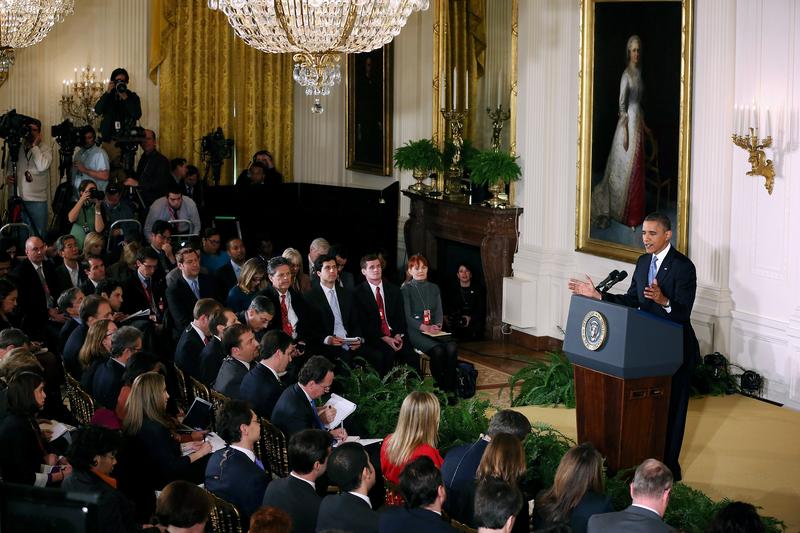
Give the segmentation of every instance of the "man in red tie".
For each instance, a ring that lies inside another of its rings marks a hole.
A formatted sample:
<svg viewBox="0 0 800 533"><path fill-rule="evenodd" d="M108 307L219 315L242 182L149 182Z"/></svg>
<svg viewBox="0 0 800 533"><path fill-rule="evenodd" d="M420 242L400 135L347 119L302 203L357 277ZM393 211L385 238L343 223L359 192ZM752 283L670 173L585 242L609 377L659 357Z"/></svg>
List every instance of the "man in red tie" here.
<svg viewBox="0 0 800 533"><path fill-rule="evenodd" d="M288 260L282 257L273 257L267 264L267 272L272 285L263 290L262 294L270 298L275 306L275 314L267 329L271 330L280 329L293 338L295 343L305 343L307 347L316 346L319 341L313 337L312 327L313 313L302 295L291 287L292 281L291 266Z"/></svg>
<svg viewBox="0 0 800 533"><path fill-rule="evenodd" d="M369 254L361 258L361 271L367 280L356 288L355 297L360 315L362 328L367 346L380 351L383 357L378 371L382 376L393 367L395 363L406 363L419 372L419 358L405 338L407 330L402 295L398 287L383 280L382 276L383 260L375 254Z"/></svg>

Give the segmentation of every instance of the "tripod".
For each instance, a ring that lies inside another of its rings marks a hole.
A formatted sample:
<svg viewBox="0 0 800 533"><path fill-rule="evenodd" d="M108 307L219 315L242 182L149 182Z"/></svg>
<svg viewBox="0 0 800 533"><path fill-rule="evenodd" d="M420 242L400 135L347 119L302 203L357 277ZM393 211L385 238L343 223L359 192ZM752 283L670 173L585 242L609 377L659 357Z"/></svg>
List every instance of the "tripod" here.
<svg viewBox="0 0 800 533"><path fill-rule="evenodd" d="M32 234L38 237L43 237L41 233L23 200L18 194L17 173L17 164L20 146L21 146L20 140L16 138L7 138L4 144L3 151L9 150L9 160L10 174L14 179L12 187L12 192L8 200L8 205L6 215L6 223L19 223L23 221L23 214L27 221L32 230Z"/></svg>

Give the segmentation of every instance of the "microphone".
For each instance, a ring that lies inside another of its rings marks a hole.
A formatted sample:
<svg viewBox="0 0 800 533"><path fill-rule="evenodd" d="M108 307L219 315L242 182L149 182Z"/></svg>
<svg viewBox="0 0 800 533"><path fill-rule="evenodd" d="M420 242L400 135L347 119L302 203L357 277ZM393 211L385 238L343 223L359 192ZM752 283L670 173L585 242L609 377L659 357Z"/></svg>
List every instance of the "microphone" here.
<svg viewBox="0 0 800 533"><path fill-rule="evenodd" d="M619 272L617 276L606 284L602 292L606 292L616 284L624 279L628 276L628 272L624 271Z"/></svg>
<svg viewBox="0 0 800 533"><path fill-rule="evenodd" d="M600 282L595 288L596 290L601 291L605 290L605 285L614 279L619 275L619 271L615 269L609 273L607 277Z"/></svg>

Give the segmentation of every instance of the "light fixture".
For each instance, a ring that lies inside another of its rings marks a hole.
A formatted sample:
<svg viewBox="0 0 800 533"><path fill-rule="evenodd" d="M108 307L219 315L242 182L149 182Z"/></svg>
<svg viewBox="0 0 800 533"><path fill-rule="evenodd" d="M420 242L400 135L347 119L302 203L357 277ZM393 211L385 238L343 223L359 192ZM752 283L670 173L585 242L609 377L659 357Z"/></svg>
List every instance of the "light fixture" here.
<svg viewBox="0 0 800 533"><path fill-rule="evenodd" d="M748 155L748 161L751 165L751 170L745 174L749 176L763 176L765 181L764 186L770 196L773 192L775 172L773 161L767 158L764 149L772 146L773 141L771 129L770 111L767 107L764 122L766 138L759 138L759 127L761 116L760 110L753 102L753 106L735 106L734 111L734 132L731 137L734 144L745 150Z"/></svg>
<svg viewBox="0 0 800 533"><path fill-rule="evenodd" d="M74 6L74 0L0 0L0 87L8 78L10 69L14 62L14 50L31 46L38 43L45 37L55 24L61 22L65 16L72 14Z"/></svg>
<svg viewBox="0 0 800 533"><path fill-rule="evenodd" d="M210 9L223 11L237 36L250 46L267 53L294 53L294 80L305 89L305 94L316 97L311 112L323 113L320 97L330 94L330 89L341 81L340 54L366 52L382 47L399 34L407 19L414 11L427 10L430 0L207 0Z"/></svg>
<svg viewBox="0 0 800 533"><path fill-rule="evenodd" d="M69 118L78 125L94 125L98 116L94 110L94 106L106 89L106 81L103 76L103 67L98 70L88 65L79 70L74 68L74 80L62 80L62 93L60 101L63 118Z"/></svg>

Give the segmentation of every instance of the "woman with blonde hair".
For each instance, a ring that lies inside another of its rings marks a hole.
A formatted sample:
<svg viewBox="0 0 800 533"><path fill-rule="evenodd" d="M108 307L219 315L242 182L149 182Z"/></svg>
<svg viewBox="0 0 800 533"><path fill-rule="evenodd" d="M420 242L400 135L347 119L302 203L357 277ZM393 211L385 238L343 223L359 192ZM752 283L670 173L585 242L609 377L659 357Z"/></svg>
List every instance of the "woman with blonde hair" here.
<svg viewBox="0 0 800 533"><path fill-rule="evenodd" d="M309 276L303 272L303 259L301 254L296 248L286 248L282 254L283 257L290 261L290 271L292 275L292 282L291 287L302 294L309 291L311 288L311 280Z"/></svg>
<svg viewBox="0 0 800 533"><path fill-rule="evenodd" d="M421 456L428 456L439 469L444 461L436 447L438 436L440 413L440 406L438 398L430 392L415 391L408 394L402 403L395 431L384 439L381 449L380 456L382 471L385 478L391 483L395 485L399 483L399 477L406 464Z"/></svg>
<svg viewBox="0 0 800 533"><path fill-rule="evenodd" d="M570 449L562 458L557 469L552 487L537 496L534 526L538 528L558 524L565 524L571 526L573 532L581 533L586 531L589 518L593 515L613 511L609 497L605 495L602 473L603 458L590 442L586 442Z"/></svg>
<svg viewBox="0 0 800 533"><path fill-rule="evenodd" d="M227 296L227 305L234 313L238 313L247 309L252 301L261 289L265 288L264 280L267 278L265 265L260 259L252 258L245 262L241 269L238 284L231 288Z"/></svg>
<svg viewBox="0 0 800 533"><path fill-rule="evenodd" d="M79 352L79 360L83 371L81 375L81 388L91 395L92 393L92 382L97 369L101 365L110 357L111 351L112 336L118 329L115 323L109 319L102 319L96 321L90 326L84 343Z"/></svg>
<svg viewBox="0 0 800 533"><path fill-rule="evenodd" d="M83 252L84 260L90 257L104 257L105 251L104 252L105 241L104 237L98 232L91 232L86 235L83 245Z"/></svg>

